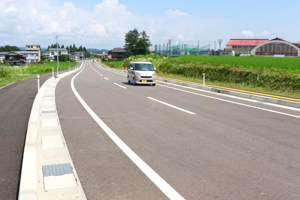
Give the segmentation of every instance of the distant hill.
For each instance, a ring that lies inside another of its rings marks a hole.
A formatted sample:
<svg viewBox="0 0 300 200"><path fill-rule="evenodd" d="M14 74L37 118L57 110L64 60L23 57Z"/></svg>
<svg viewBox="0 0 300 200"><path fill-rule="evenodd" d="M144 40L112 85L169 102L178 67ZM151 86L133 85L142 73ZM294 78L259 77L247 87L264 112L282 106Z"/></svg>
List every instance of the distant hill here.
<svg viewBox="0 0 300 200"><path fill-rule="evenodd" d="M99 49L101 50L97 49L90 48L86 50L91 53L101 53L102 55L103 52L108 53L109 50L105 49Z"/></svg>

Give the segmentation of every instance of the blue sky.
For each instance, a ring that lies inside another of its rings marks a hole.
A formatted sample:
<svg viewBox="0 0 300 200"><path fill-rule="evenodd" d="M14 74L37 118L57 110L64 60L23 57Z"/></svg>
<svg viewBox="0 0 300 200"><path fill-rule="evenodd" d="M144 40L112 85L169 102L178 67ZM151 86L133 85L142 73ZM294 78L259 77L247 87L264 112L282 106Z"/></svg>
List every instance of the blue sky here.
<svg viewBox="0 0 300 200"><path fill-rule="evenodd" d="M219 38L223 39L222 47L225 47L230 38L265 38L269 39L280 37L291 42L296 42L300 40L300 1L293 0L287 1L269 0L219 1L215 0L205 1L180 0L164 1L153 0L149 1L125 0L91 0L87 1L71 0L0 0L0 16L1 20L0 27L0 45L8 45L24 46L28 44L40 44L44 47L55 42L55 36L59 34L59 43L66 45L71 44L82 45L88 48L104 48L108 49L124 46L124 39L125 33L137 27L139 31L145 30L150 37L152 44L159 44L166 43L169 38L175 42L193 45L197 45L198 41L202 45L212 44Z"/></svg>

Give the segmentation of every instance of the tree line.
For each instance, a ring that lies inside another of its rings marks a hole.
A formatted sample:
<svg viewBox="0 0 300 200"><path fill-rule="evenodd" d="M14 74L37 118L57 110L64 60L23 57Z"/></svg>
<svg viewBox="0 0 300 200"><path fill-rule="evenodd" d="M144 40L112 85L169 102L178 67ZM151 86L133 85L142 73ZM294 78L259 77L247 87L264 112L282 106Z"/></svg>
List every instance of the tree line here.
<svg viewBox="0 0 300 200"><path fill-rule="evenodd" d="M64 46L63 43L60 47L60 44L56 45L58 44L50 44L52 45L48 45L48 47L47 51L51 48L57 48L57 45L59 49L60 48L66 48L68 51L68 53L70 49L70 53L77 52L84 52L86 58L92 57L91 56L91 54L87 51L86 47L83 47L82 45L78 47L77 48L75 44L68 46Z"/></svg>
<svg viewBox="0 0 300 200"><path fill-rule="evenodd" d="M4 47L0 47L0 52L5 52L16 51L20 51L20 49L16 46L5 45Z"/></svg>

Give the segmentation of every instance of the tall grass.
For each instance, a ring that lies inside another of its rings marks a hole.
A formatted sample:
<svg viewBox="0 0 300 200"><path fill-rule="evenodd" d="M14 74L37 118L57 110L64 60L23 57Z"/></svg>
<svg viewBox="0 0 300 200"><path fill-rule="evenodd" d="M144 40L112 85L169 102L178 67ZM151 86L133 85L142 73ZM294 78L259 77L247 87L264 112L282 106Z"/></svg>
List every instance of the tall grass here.
<svg viewBox="0 0 300 200"><path fill-rule="evenodd" d="M196 63L202 65L224 66L229 67L235 67L255 69L261 69L271 71L275 71L293 73L300 73L300 58L296 57L253 57L249 56L245 57L218 56L203 56L188 55L175 58L169 58L170 62L175 63Z"/></svg>
<svg viewBox="0 0 300 200"><path fill-rule="evenodd" d="M148 55L146 56L132 56L123 61L122 66L124 67L128 67L131 61L145 61L152 62L154 66L157 70L157 74L172 77L182 77L185 79L197 80L201 81L203 73L206 73L206 81L209 83L213 83L226 86L236 87L260 91L269 92L300 97L300 58L296 58L260 57L235 57L213 56L199 56L189 55L176 58L166 57L154 55Z"/></svg>
<svg viewBox="0 0 300 200"><path fill-rule="evenodd" d="M14 66L0 65L0 87L4 86L17 81L22 80L26 78L33 77L39 74L51 73L52 71L52 66L54 69L56 73L57 69L57 63L55 62L49 62L42 65L38 64L36 65ZM69 64L68 62L59 62L59 70L61 71L65 70L69 68ZM77 65L77 62L70 62L70 67L73 68Z"/></svg>

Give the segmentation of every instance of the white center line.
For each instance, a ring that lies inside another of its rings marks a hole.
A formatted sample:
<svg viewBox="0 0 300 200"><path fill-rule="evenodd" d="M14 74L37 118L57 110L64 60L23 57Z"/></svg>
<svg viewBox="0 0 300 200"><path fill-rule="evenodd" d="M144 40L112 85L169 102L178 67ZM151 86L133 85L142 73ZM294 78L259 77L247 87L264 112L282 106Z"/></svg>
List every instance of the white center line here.
<svg viewBox="0 0 300 200"><path fill-rule="evenodd" d="M109 80L108 78L104 77L104 79Z"/></svg>
<svg viewBox="0 0 300 200"><path fill-rule="evenodd" d="M187 110L177 107L167 103L161 101L153 98L151 97L146 97L150 99L158 102L168 106L179 110L193 115L196 115L196 113L191 112Z"/></svg>
<svg viewBox="0 0 300 200"><path fill-rule="evenodd" d="M116 85L122 88L127 89L127 88L123 86L116 83L113 83Z"/></svg>

